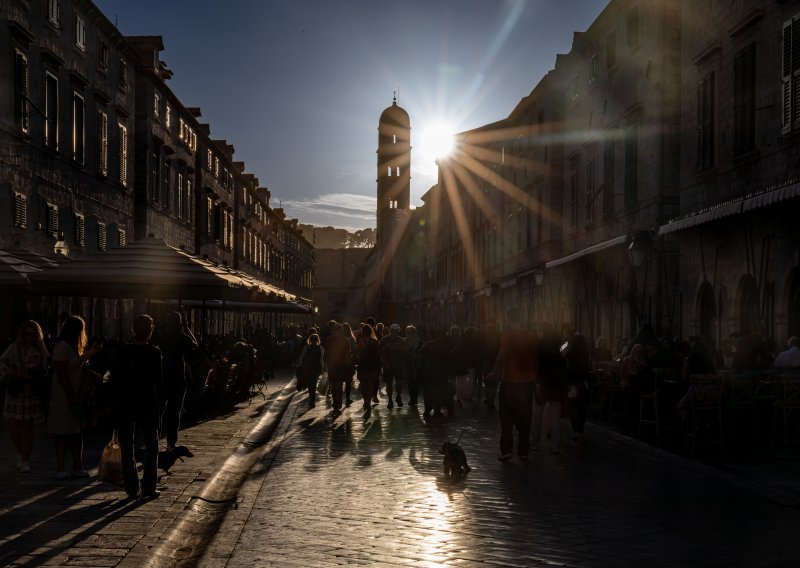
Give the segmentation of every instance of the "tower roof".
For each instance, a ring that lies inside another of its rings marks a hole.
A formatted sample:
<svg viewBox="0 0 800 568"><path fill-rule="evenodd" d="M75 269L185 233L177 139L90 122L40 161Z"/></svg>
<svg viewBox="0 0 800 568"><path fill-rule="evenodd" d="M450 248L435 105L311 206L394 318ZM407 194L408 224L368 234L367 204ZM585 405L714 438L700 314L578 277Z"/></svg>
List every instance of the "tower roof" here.
<svg viewBox="0 0 800 568"><path fill-rule="evenodd" d="M396 97L395 97L391 106L387 107L382 113L380 117L380 123L382 124L386 123L398 126L409 128L410 126L410 121L408 113L401 107L397 105Z"/></svg>

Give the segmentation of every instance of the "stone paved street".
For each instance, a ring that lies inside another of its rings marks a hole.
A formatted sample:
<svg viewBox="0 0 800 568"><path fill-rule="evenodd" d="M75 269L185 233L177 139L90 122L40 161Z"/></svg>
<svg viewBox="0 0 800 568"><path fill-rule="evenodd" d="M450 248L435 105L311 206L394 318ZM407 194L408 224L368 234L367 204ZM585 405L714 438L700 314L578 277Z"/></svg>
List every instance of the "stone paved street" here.
<svg viewBox="0 0 800 568"><path fill-rule="evenodd" d="M272 445L241 490L239 508L229 513L202 564L209 566L291 566L372 565L627 566L797 566L800 555L800 511L777 503L681 458L657 451L643 451L600 428L590 428L584 445L570 441L568 423L564 420L562 454L533 453L529 462L497 462L499 429L496 412L468 404L453 420L444 418L425 423L414 408L387 410L384 396L370 419L362 419L360 399L335 420L324 403L307 412L306 395L295 396ZM443 441L457 438L462 428L467 428L462 441L473 469L464 482L448 482L443 478L439 449Z"/></svg>

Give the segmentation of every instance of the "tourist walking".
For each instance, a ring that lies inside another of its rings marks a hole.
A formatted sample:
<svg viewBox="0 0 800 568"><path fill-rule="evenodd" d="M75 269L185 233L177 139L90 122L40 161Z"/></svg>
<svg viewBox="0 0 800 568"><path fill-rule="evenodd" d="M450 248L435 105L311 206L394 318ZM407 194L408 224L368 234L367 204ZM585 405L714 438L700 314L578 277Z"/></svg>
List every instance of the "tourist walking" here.
<svg viewBox="0 0 800 568"><path fill-rule="evenodd" d="M584 441L584 428L588 414L589 402L589 387L588 382L590 378L592 354L589 342L581 334L575 333L569 338L563 355L566 361L566 380L567 386L566 413L570 417L573 433L573 441Z"/></svg>
<svg viewBox="0 0 800 568"><path fill-rule="evenodd" d="M311 408L315 407L317 382L324 368L324 350L320 343L320 337L315 333L310 334L301 352L298 363L298 370L302 377L303 384L308 390L308 407Z"/></svg>
<svg viewBox="0 0 800 568"><path fill-rule="evenodd" d="M343 335L342 327L338 322L332 321L329 326L330 334L323 345L325 365L328 371L329 386L332 395L333 411L337 414L341 412L344 385L350 375L352 360L349 341Z"/></svg>
<svg viewBox="0 0 800 568"><path fill-rule="evenodd" d="M163 379L161 350L149 343L153 330L153 319L146 313L133 318L132 327L133 337L132 341L119 347L111 371L111 381L115 395L115 425L118 430L124 486L128 497L150 499L158 497L160 493L156 490L159 443L159 407L158 395ZM136 429L140 432L145 447L141 483L138 477L134 455Z"/></svg>
<svg viewBox="0 0 800 568"><path fill-rule="evenodd" d="M343 325L343 335L348 341L352 359L348 375L345 381L345 389L344 393L346 406L350 406L353 402L351 396L353 383L356 372L357 360L357 351L356 340L351 325L345 322Z"/></svg>
<svg viewBox="0 0 800 568"><path fill-rule="evenodd" d="M173 312L168 315L158 343L163 359L163 376L164 403L162 425L166 438L167 450L173 450L177 444L180 426L180 419L187 387L186 378L186 356L197 348L197 342L187 323L180 312Z"/></svg>
<svg viewBox="0 0 800 568"><path fill-rule="evenodd" d="M400 336L401 330L399 324L394 323L389 326L389 335L386 335L381 341L381 353L383 368L383 376L386 387L386 391L388 399L387 405L389 409L393 409L393 394L396 398L396 403L400 408L403 404L401 392L402 386L405 382L404 378L408 354L405 345L405 340Z"/></svg>
<svg viewBox="0 0 800 568"><path fill-rule="evenodd" d="M418 399L420 388L420 379L419 375L420 355L421 350L425 342L419 334L414 325L406 325L406 331L405 346L408 353L406 360L406 377L409 394L409 405L414 406L418 405Z"/></svg>
<svg viewBox="0 0 800 568"><path fill-rule="evenodd" d="M494 408L497 395L498 382L490 376L498 355L500 347L500 334L496 324L493 322L488 322L480 335L479 342L479 352L481 377L484 391L484 403L489 408Z"/></svg>
<svg viewBox="0 0 800 568"><path fill-rule="evenodd" d="M0 357L0 373L6 388L3 415L17 455L17 469L24 473L30 472L30 457L32 452L35 425L45 422L44 404L48 401L42 401L34 383L48 380L47 369L49 355L44 343L44 335L42 329L37 322L31 320L22 324L16 339Z"/></svg>
<svg viewBox="0 0 800 568"><path fill-rule="evenodd" d="M517 456L524 460L528 458L531 417L535 384L537 377L537 343L536 334L520 326L517 312L509 310L506 317L509 328L501 337L500 348L490 379L499 381L499 415L501 427L500 450L499 460L507 462L513 455L513 432L517 430Z"/></svg>
<svg viewBox="0 0 800 568"><path fill-rule="evenodd" d="M99 349L99 345L93 344L87 348L87 339L84 320L79 316L69 316L63 324L51 357L53 372L47 427L49 432L55 436L56 468L56 479L65 479L72 477L89 477L89 473L83 467L83 445L82 430L88 417L88 410L84 404L82 397L86 389L83 378L84 366ZM65 457L68 447L72 457L72 472L65 470Z"/></svg>
<svg viewBox="0 0 800 568"><path fill-rule="evenodd" d="M381 358L380 345L375 335L374 330L371 325L364 323L361 327L361 332L357 341L358 375L359 385L363 403L362 410L366 413L371 413L371 405L379 387L379 377L381 365Z"/></svg>
<svg viewBox="0 0 800 568"><path fill-rule="evenodd" d="M423 392L424 404L423 416L426 418L430 417L432 411L434 417L442 417L442 407L446 406L451 417L452 413L452 395L449 391L447 379L449 370L451 347L446 331L437 329L434 339L425 343L420 351L420 381Z"/></svg>

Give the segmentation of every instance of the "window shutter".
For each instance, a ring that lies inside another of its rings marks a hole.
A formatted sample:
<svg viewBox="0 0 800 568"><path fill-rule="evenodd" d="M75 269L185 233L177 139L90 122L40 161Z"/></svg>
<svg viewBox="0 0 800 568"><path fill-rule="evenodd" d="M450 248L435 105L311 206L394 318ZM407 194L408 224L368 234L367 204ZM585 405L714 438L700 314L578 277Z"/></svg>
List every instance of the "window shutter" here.
<svg viewBox="0 0 800 568"><path fill-rule="evenodd" d="M80 246L84 246L85 240L85 219L83 215L75 215L75 229L74 240L76 245Z"/></svg>
<svg viewBox="0 0 800 568"><path fill-rule="evenodd" d="M107 250L107 231L105 223L98 223L97 228L97 251L103 251Z"/></svg>
<svg viewBox="0 0 800 568"><path fill-rule="evenodd" d="M121 247L125 247L127 244L127 238L126 231L123 229L118 229L118 246Z"/></svg>
<svg viewBox="0 0 800 568"><path fill-rule="evenodd" d="M58 238L59 220L59 216L58 207L53 205L47 205L47 234L53 238Z"/></svg>
<svg viewBox="0 0 800 568"><path fill-rule="evenodd" d="M792 28L791 21L784 24L783 29L782 54L782 125L784 133L791 129L791 88L792 82L791 59L792 35Z"/></svg>
<svg viewBox="0 0 800 568"><path fill-rule="evenodd" d="M108 173L108 118L105 112L101 111L98 111L98 119L97 132L98 142L97 146L98 156L98 172L105 177Z"/></svg>
<svg viewBox="0 0 800 568"><path fill-rule="evenodd" d="M14 225L18 228L26 228L27 224L27 196L20 194L15 194L14 213Z"/></svg>
<svg viewBox="0 0 800 568"><path fill-rule="evenodd" d="M27 111L28 101L28 86L29 82L28 73L28 62L26 56L19 52L15 52L15 71L14 99L15 105L14 112L17 126L24 132L28 133L28 115Z"/></svg>
<svg viewBox="0 0 800 568"><path fill-rule="evenodd" d="M128 187L128 174L127 170L128 160L128 144L127 131L126 127L121 124L118 125L119 145L119 183L124 187Z"/></svg>

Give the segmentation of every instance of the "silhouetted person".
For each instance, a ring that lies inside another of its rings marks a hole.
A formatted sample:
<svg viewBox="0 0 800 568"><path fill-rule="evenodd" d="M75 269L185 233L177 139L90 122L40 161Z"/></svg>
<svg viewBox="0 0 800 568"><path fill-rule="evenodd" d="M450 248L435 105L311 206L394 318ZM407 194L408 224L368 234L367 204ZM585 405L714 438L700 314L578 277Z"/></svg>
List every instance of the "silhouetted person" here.
<svg viewBox="0 0 800 568"><path fill-rule="evenodd" d="M186 356L197 348L197 343L191 331L179 312L172 312L167 317L159 342L163 360L163 370L164 378L163 383L165 404L163 413L162 426L166 436L167 450L172 450L177 443L180 426L180 417L186 392L186 373L185 366Z"/></svg>

